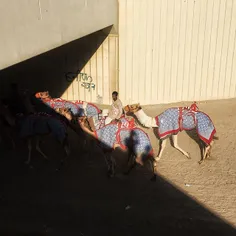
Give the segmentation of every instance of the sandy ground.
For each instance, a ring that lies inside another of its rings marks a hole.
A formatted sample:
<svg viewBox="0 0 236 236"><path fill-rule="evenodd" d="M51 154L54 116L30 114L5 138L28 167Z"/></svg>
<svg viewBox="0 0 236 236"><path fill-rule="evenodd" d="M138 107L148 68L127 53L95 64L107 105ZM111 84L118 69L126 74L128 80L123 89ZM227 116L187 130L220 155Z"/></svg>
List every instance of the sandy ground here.
<svg viewBox="0 0 236 236"><path fill-rule="evenodd" d="M200 159L200 149L196 142L188 136L184 131L179 134L179 145L186 151L190 153L192 159L188 160L179 152L169 144L165 150L162 158L159 163L159 172L162 176L205 206L213 211L236 226L236 99L230 99L232 100L213 101L198 103L199 109L208 114L211 118L216 128L217 134L216 134L220 139L216 141L213 149L211 158L201 165L197 164ZM143 107L148 115L153 117L172 105L170 105ZM151 130L147 130L147 132L150 136L154 147L157 147L157 141ZM183 103L181 104L171 104L174 106L188 105L191 103ZM189 184L190 186L186 188L185 184ZM158 147L155 151L158 152Z"/></svg>
<svg viewBox="0 0 236 236"><path fill-rule="evenodd" d="M147 169L140 167L134 169L129 176L122 175L127 157L117 150L115 154L118 163L117 176L111 180L106 177L106 165L101 151L94 145L87 151L83 151L80 146L81 140L77 135L71 132L70 137L72 149L72 154L66 165L61 167L59 161L63 154L60 146L48 137L44 141L42 148L50 156L50 161L45 161L35 151L31 167L26 167L23 162L27 157L27 150L23 141L19 141L16 150L9 150L1 146L0 171L0 235L65 235L69 236L78 235L86 236L93 235L181 235L236 235L236 163L236 99L219 101L203 102L198 104L199 108L211 117L215 125L220 140L216 141L211 158L201 165L197 164L200 159L200 149L196 142L184 132L179 134L179 146L191 154L192 159L188 160L177 150L168 144L158 165L158 171L159 175L156 182L150 182L150 174ZM188 103L173 104L142 107L148 115L155 116L171 106L190 105ZM158 141L151 130L144 129L150 136L155 152L158 152Z"/></svg>

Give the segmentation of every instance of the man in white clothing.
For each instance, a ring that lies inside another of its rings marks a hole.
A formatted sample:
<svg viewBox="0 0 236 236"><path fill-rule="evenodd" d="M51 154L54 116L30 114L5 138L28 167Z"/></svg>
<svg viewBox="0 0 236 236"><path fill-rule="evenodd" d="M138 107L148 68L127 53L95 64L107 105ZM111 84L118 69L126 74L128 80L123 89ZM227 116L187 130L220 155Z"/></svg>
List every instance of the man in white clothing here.
<svg viewBox="0 0 236 236"><path fill-rule="evenodd" d="M114 91L112 94L113 103L112 104L109 110L108 116L105 121L105 125L110 123L112 120L116 119L120 119L121 115L122 117L123 111L123 107L122 103L118 97L118 92Z"/></svg>

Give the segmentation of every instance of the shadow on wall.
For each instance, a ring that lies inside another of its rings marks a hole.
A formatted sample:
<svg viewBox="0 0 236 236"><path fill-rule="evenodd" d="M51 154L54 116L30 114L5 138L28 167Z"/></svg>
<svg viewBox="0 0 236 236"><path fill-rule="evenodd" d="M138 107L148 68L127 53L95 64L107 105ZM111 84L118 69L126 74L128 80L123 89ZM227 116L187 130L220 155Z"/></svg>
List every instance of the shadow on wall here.
<svg viewBox="0 0 236 236"><path fill-rule="evenodd" d="M0 89L1 97L7 95L10 82L17 82L22 87L24 87L32 91L40 91L49 90L51 95L54 97L60 97L68 87L72 81L68 82L66 79L66 73L71 72L80 72L89 60L106 38L112 29L112 25L101 30L76 40L52 50L12 66L0 71Z"/></svg>

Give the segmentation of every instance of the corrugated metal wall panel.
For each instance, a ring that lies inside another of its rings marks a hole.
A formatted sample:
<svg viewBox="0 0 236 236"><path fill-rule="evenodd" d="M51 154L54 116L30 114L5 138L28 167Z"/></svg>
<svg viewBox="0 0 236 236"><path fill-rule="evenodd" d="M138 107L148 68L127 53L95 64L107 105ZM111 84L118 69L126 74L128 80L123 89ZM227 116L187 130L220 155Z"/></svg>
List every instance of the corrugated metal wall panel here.
<svg viewBox="0 0 236 236"><path fill-rule="evenodd" d="M124 103L140 102L146 104L167 103L171 102L216 99L236 97L236 50L235 46L236 36L236 0L147 0L119 0L119 83L120 97Z"/></svg>
<svg viewBox="0 0 236 236"><path fill-rule="evenodd" d="M109 35L96 52L92 57L87 63L78 76L69 86L62 96L62 98L70 100L83 100L89 102L99 103L106 104L110 104L112 99L111 96L112 91L118 90L118 35ZM90 82L95 84L95 88L87 89L81 85L84 82L88 83L90 80L91 77L93 82ZM88 79L86 81L86 75Z"/></svg>

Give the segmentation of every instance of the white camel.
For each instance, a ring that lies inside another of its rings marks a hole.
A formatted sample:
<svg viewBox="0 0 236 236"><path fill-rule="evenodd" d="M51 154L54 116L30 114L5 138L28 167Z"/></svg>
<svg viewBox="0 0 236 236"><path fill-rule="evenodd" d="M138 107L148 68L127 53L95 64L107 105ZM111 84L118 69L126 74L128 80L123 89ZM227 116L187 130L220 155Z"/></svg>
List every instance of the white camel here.
<svg viewBox="0 0 236 236"><path fill-rule="evenodd" d="M142 125L149 128L156 128L161 142L160 149L158 154L155 159L158 161L160 160L166 145L167 138L171 136L173 142L173 146L189 159L191 159L189 154L181 148L179 147L178 143L177 134L183 130L191 130L196 129L198 135L201 141L203 141L204 147L202 150L202 157L198 164L200 164L207 158L209 157L214 142L213 139L217 139L219 138L214 136L216 132L214 125L208 115L198 110L196 103L192 104L191 107L178 107L170 108L166 110L162 113L155 117L151 117L146 115L139 103L138 104L128 105L124 107L125 113L133 113L137 118Z"/></svg>

